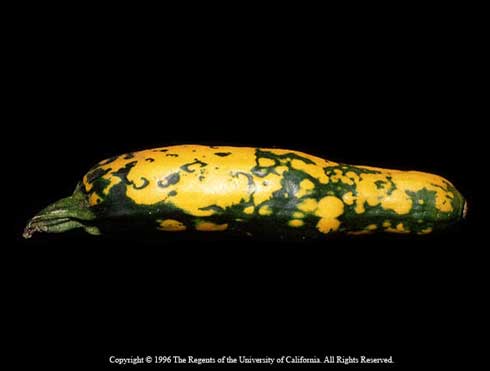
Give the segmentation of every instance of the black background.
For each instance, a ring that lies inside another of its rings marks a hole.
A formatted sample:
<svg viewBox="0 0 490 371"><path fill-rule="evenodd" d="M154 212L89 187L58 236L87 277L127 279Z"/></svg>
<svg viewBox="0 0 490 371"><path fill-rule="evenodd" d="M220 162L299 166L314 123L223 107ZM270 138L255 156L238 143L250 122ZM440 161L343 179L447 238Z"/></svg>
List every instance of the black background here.
<svg viewBox="0 0 490 371"><path fill-rule="evenodd" d="M460 307L472 301L472 275L466 272L473 263L467 253L477 246L473 239L477 212L474 184L475 158L480 148L470 124L478 122L475 108L481 103L474 89L478 51L467 25L446 17L370 17L348 13L339 21L335 15L313 17L314 12L292 16L274 12L241 17L230 9L232 16L203 15L196 9L179 13L163 12L160 20L109 12L98 19L72 16L39 18L35 13L21 13L12 54L14 84L9 95L13 115L10 120L20 147L14 161L15 189L8 191L15 207L13 272L10 276L15 349L23 349L23 362L40 363L48 355L53 363L107 365L107 355L181 354L210 355L392 355L399 365L416 365L461 357L461 349L470 339L471 317ZM142 238L93 237L76 232L57 236L37 235L25 242L21 237L24 224L40 208L71 193L77 181L96 162L111 155L158 146L184 143L278 147L304 151L341 162L433 172L447 177L469 199L469 219L446 234L415 238L380 236L299 243L274 241L241 240L215 235L183 241L149 240Z"/></svg>

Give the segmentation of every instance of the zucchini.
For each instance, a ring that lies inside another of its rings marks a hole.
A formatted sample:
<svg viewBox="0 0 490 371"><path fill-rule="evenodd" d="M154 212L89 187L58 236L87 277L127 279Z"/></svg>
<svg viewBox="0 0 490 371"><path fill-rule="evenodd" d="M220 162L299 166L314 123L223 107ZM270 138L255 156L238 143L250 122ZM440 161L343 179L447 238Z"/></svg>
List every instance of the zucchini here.
<svg viewBox="0 0 490 371"><path fill-rule="evenodd" d="M325 236L332 233L367 234L378 232L425 234L447 227L464 217L466 201L450 182L439 176L421 172L390 170L366 166L355 166L334 162L293 150L240 147L189 145L179 145L146 150L115 156L100 162L87 172L71 196L60 200L47 207L29 221L22 236L29 239L36 231L57 233L80 228L93 235L120 230L139 230L172 232L195 231L235 231L244 233L286 237L297 236L304 238Z"/></svg>

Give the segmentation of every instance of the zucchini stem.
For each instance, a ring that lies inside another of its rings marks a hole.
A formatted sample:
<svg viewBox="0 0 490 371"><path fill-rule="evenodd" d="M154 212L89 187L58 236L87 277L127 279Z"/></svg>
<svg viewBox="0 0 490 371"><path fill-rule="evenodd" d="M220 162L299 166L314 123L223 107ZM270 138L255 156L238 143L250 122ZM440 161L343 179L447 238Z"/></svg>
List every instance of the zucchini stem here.
<svg viewBox="0 0 490 371"><path fill-rule="evenodd" d="M71 196L59 200L48 206L33 217L27 224L23 233L24 238L30 238L35 232L56 233L61 233L73 229L82 228L87 232L94 235L100 235L100 230L89 222L95 220L95 215L90 209L85 195L82 191L79 183Z"/></svg>

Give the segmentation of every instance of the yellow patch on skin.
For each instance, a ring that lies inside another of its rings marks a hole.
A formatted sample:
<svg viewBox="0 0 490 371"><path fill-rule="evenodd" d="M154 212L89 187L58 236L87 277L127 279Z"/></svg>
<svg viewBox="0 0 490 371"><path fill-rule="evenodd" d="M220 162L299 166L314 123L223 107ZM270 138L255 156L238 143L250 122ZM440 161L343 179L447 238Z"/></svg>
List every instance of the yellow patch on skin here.
<svg viewBox="0 0 490 371"><path fill-rule="evenodd" d="M345 204L350 205L352 205L356 199L352 192L346 192L342 197L343 200Z"/></svg>
<svg viewBox="0 0 490 371"><path fill-rule="evenodd" d="M310 193L315 187L314 183L312 182L308 179L305 179L301 181L299 185L299 189L296 193L295 196L298 198L300 198Z"/></svg>
<svg viewBox="0 0 490 371"><path fill-rule="evenodd" d="M255 208L253 207L255 206L249 206L245 208L244 208L243 212L246 214L253 214Z"/></svg>
<svg viewBox="0 0 490 371"><path fill-rule="evenodd" d="M88 182L87 177L86 175L85 175L82 180L85 190L87 193L91 191L93 187L93 184Z"/></svg>
<svg viewBox="0 0 490 371"><path fill-rule="evenodd" d="M385 196L382 201L381 205L384 209L391 210L401 215L409 213L412 207L412 201L408 195L400 189L396 189L389 195Z"/></svg>
<svg viewBox="0 0 490 371"><path fill-rule="evenodd" d="M261 157L261 158L258 159L258 165L261 167L269 167L274 165L275 163L275 161L273 159Z"/></svg>
<svg viewBox="0 0 490 371"><path fill-rule="evenodd" d="M259 214L265 216L267 216L272 215L272 209L267 205L263 205L259 210Z"/></svg>
<svg viewBox="0 0 490 371"><path fill-rule="evenodd" d="M347 172L346 175L343 175L342 171L338 169L334 169L334 174L331 178L333 182L337 182L341 181L341 182L349 185L353 185L355 181L359 180L359 176L353 172Z"/></svg>
<svg viewBox="0 0 490 371"><path fill-rule="evenodd" d="M356 213L360 214L365 212L365 210L364 201L362 204L359 200L358 202L357 200L356 205L354 209Z"/></svg>
<svg viewBox="0 0 490 371"><path fill-rule="evenodd" d="M279 174L281 175L286 171L288 170L288 167L283 165L281 166L279 166L275 167L275 171Z"/></svg>
<svg viewBox="0 0 490 371"><path fill-rule="evenodd" d="M296 219L294 219L289 221L288 225L292 227L300 227L304 225L304 222L302 220Z"/></svg>
<svg viewBox="0 0 490 371"><path fill-rule="evenodd" d="M424 235L422 234L427 234L431 233L433 229L431 227L427 227L429 228L426 228L418 232L418 234Z"/></svg>
<svg viewBox="0 0 490 371"><path fill-rule="evenodd" d="M387 228L391 226L391 222L390 221L387 221L383 222L382 226L385 228Z"/></svg>
<svg viewBox="0 0 490 371"><path fill-rule="evenodd" d="M339 198L332 196L326 196L320 200L318 204L318 208L315 214L323 218L335 218L343 214L344 206L342 202Z"/></svg>
<svg viewBox="0 0 490 371"><path fill-rule="evenodd" d="M419 205L423 205L424 204L424 200L423 199L419 199L418 202Z"/></svg>
<svg viewBox="0 0 490 371"><path fill-rule="evenodd" d="M90 205L95 205L101 202L102 200L97 194L93 193L89 196L89 200L88 200Z"/></svg>
<svg viewBox="0 0 490 371"><path fill-rule="evenodd" d="M360 213L364 212L364 205L366 202L369 206L373 207L379 204L381 200L383 200L386 195L386 189L378 189L375 183L377 181L382 181L386 180L385 175L373 174L362 174L359 181L357 188L357 204L359 211L357 210L355 211Z"/></svg>
<svg viewBox="0 0 490 371"><path fill-rule="evenodd" d="M364 230L354 231L348 232L348 234L355 235L361 235L370 234L374 232L377 228L377 225L375 224L371 224L367 226L366 226Z"/></svg>
<svg viewBox="0 0 490 371"><path fill-rule="evenodd" d="M305 214L304 216L304 213L300 212L293 212L292 216L294 217L292 218L304 218Z"/></svg>
<svg viewBox="0 0 490 371"><path fill-rule="evenodd" d="M342 175L342 171L338 169L334 169L334 175L332 175L330 176L330 180L335 183L338 183Z"/></svg>
<svg viewBox="0 0 490 371"><path fill-rule="evenodd" d="M337 218L344 213L344 205L342 201L338 198L333 196L326 196L319 201L317 211L316 209L315 214L321 218L316 227L323 233L328 233L332 231L336 231L340 226L340 222Z"/></svg>
<svg viewBox="0 0 490 371"><path fill-rule="evenodd" d="M308 212L312 212L316 210L318 206L318 204L316 200L312 198L309 198L302 201L302 202L298 204L297 208L302 211L308 213Z"/></svg>
<svg viewBox="0 0 490 371"><path fill-rule="evenodd" d="M292 159L291 164L292 168L302 171L313 177L323 184L327 184L329 182L329 178L328 177L325 173L322 167L315 164L308 164L303 161L296 159Z"/></svg>
<svg viewBox="0 0 490 371"><path fill-rule="evenodd" d="M359 180L359 175L352 171L347 171L349 172L346 172L345 176L350 179L354 181L354 182L358 182Z"/></svg>
<svg viewBox="0 0 490 371"><path fill-rule="evenodd" d="M340 226L340 222L336 219L327 219L323 218L318 221L316 228L322 233L326 234L333 231L337 230Z"/></svg>
<svg viewBox="0 0 490 371"><path fill-rule="evenodd" d="M389 232L400 233L409 233L410 231L404 228L404 227L403 223L398 223L396 226L396 228L389 227L385 229L385 230Z"/></svg>
<svg viewBox="0 0 490 371"><path fill-rule="evenodd" d="M454 196L452 192L447 192L447 196L443 196L436 194L436 203L435 201L436 208L443 212L449 212L453 211L453 209L451 201Z"/></svg>
<svg viewBox="0 0 490 371"><path fill-rule="evenodd" d="M165 231L182 231L186 230L186 226L181 222L177 220L171 219L167 219L163 220L158 220L159 224L158 230L159 229Z"/></svg>
<svg viewBox="0 0 490 371"><path fill-rule="evenodd" d="M223 231L227 229L228 228L228 224L217 224L210 222L199 222L196 226L196 230L201 231Z"/></svg>

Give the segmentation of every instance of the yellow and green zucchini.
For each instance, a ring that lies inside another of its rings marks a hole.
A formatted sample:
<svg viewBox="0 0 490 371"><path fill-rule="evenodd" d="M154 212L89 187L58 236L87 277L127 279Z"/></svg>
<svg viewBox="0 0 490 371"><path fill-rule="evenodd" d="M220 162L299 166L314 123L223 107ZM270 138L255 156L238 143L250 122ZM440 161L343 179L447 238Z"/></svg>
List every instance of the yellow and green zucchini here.
<svg viewBox="0 0 490 371"><path fill-rule="evenodd" d="M72 196L57 201L32 218L25 228L24 237L29 238L35 232L62 232L80 227L92 235L129 229L169 232L200 231L226 231L283 236L318 237L333 233L362 234L381 232L424 234L447 227L464 217L466 206L464 198L450 182L439 176L422 172L391 170L365 166L356 166L338 163L293 150L240 147L189 145L179 145L124 154L101 161L84 176Z"/></svg>

